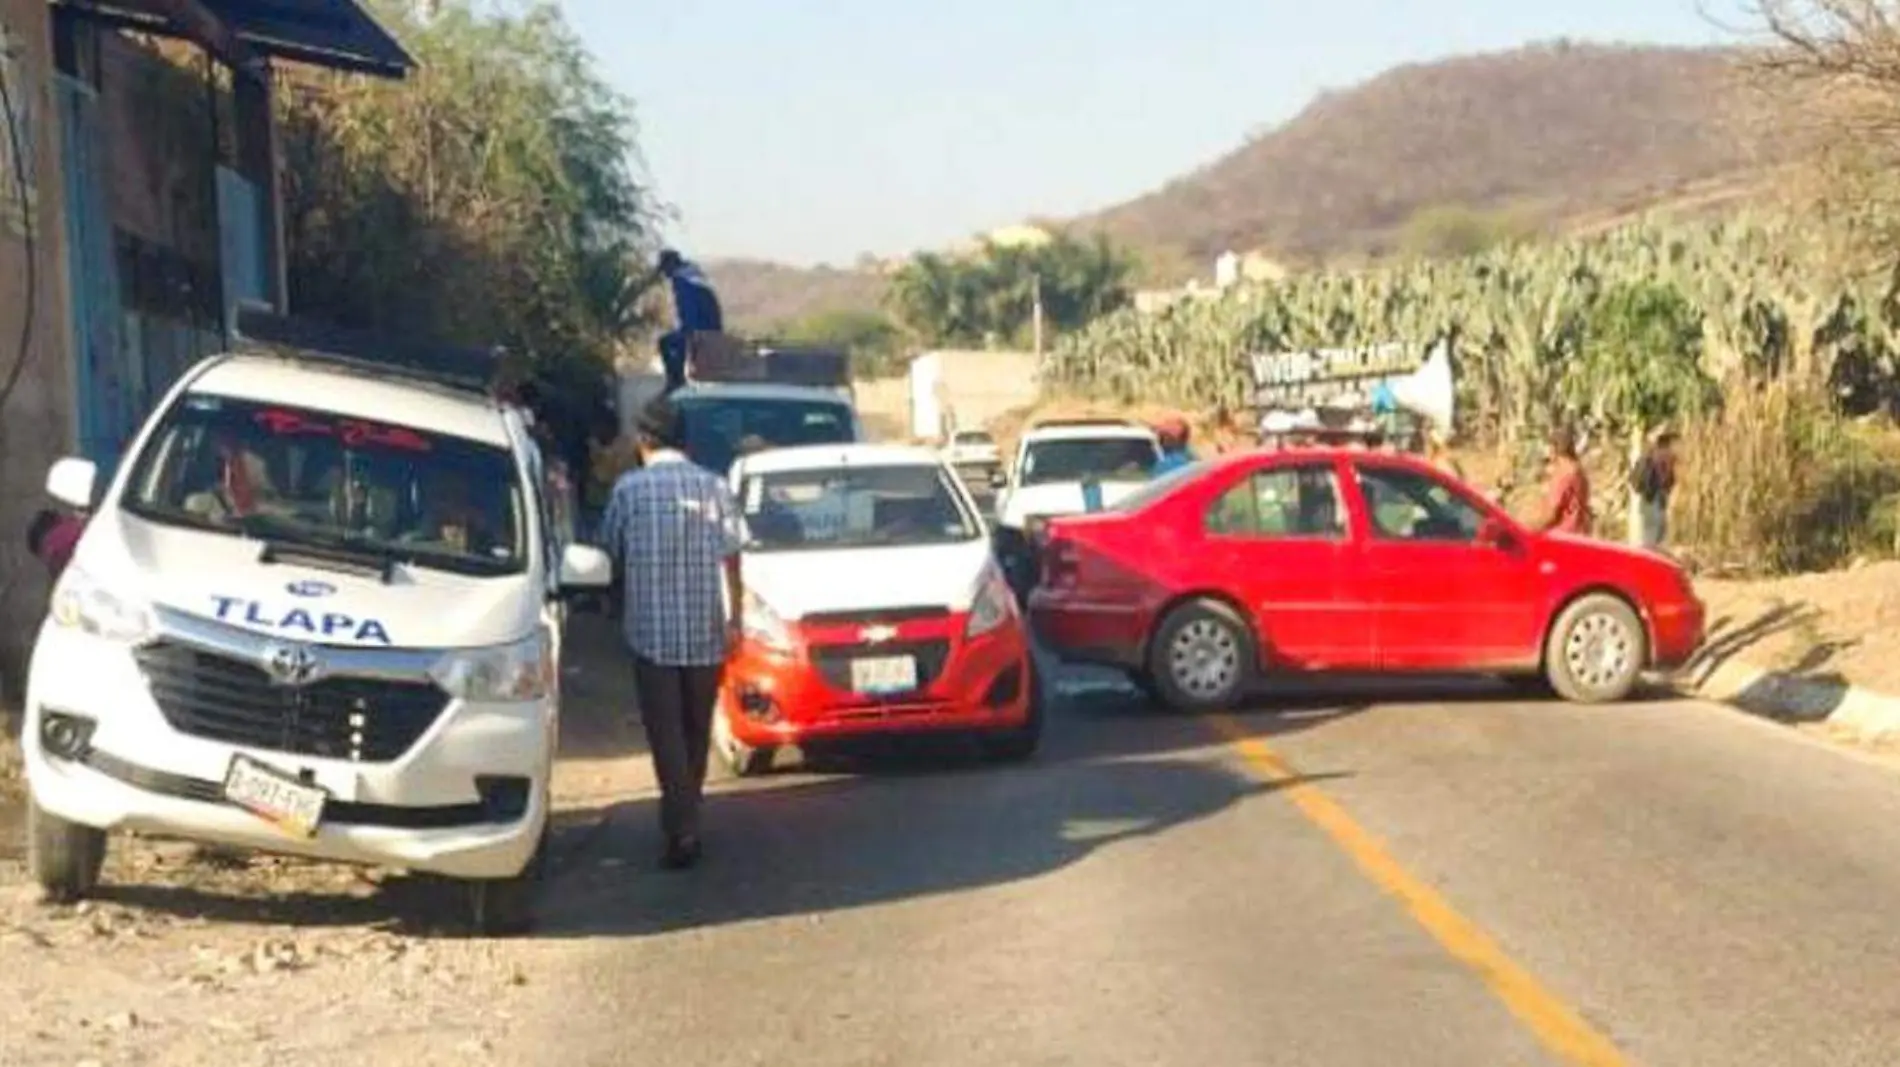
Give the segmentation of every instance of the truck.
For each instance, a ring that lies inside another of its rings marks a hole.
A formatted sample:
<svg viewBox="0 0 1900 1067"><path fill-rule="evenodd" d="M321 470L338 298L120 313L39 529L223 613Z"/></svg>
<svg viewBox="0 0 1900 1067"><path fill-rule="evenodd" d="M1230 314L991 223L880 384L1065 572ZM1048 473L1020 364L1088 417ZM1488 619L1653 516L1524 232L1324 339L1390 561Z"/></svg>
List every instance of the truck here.
<svg viewBox="0 0 1900 1067"><path fill-rule="evenodd" d="M715 473L726 474L739 456L763 448L858 442L865 436L855 405L848 354L842 350L748 342L729 335L699 334L693 338L687 384L671 395L680 415L686 456ZM664 376L657 367L627 376L622 385L622 418L627 418L664 389Z"/></svg>

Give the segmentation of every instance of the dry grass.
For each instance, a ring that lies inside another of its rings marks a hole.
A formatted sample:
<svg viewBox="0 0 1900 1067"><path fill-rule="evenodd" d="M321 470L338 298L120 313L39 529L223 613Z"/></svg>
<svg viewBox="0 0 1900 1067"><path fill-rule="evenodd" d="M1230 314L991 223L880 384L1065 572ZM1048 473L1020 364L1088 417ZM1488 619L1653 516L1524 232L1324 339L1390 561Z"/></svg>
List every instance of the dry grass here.
<svg viewBox="0 0 1900 1067"><path fill-rule="evenodd" d="M1896 507L1900 505L1900 458L1892 432L1856 425L1834 416L1825 394L1788 385L1773 385L1757 391L1732 391L1719 418L1686 426L1682 443L1683 473L1673 513L1677 539L1706 573L1761 575L1836 569L1858 559L1893 555L1896 548Z"/></svg>

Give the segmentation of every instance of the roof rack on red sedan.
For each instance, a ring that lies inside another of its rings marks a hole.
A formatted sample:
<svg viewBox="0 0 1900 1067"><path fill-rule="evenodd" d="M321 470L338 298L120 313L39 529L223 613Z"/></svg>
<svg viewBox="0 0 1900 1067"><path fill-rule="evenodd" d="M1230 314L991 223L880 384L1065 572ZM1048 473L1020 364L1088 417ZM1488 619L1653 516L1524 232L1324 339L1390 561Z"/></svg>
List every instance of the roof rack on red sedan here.
<svg viewBox="0 0 1900 1067"><path fill-rule="evenodd" d="M233 346L237 350L259 350L293 361L343 367L374 375L397 378L487 396L494 396L501 368L502 350L462 346L395 336L275 313L269 306L249 303L240 306L235 316Z"/></svg>
<svg viewBox="0 0 1900 1067"><path fill-rule="evenodd" d="M768 342L753 342L725 334L702 333L693 335L689 377L698 382L768 383L826 388L848 387L851 383L849 354L845 351L814 346L781 345Z"/></svg>

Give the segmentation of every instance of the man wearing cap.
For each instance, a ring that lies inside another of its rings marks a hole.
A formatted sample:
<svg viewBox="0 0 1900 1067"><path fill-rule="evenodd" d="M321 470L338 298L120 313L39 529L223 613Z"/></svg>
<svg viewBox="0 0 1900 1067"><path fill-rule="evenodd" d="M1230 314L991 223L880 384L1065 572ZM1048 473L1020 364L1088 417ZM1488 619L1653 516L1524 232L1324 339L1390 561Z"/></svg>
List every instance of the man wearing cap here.
<svg viewBox="0 0 1900 1067"><path fill-rule="evenodd" d="M661 794L660 821L665 840L661 863L670 870L691 867L700 858L700 808L710 748L712 718L725 662L742 617L743 589L739 564L739 512L724 480L687 460L680 450L677 413L668 397L659 396L641 410L633 427L642 465L624 474L615 486L601 525L601 543L615 558L623 587L623 632L634 659L636 696Z"/></svg>

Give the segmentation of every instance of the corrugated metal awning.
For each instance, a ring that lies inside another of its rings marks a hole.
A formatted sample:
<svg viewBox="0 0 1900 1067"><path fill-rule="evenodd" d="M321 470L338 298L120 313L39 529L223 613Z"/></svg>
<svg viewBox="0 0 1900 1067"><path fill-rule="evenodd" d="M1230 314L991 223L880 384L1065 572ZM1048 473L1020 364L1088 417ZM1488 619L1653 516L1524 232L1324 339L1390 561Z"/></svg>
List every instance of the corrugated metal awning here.
<svg viewBox="0 0 1900 1067"><path fill-rule="evenodd" d="M331 69L399 79L416 66L414 59L356 0L54 0L54 5L125 28L198 40L212 48L218 41L202 41L212 23L255 54Z"/></svg>

